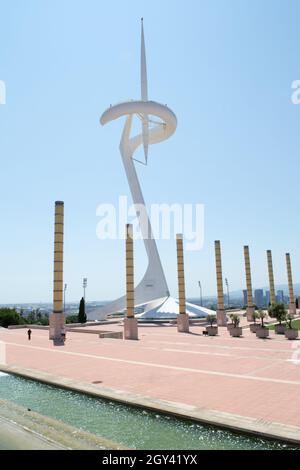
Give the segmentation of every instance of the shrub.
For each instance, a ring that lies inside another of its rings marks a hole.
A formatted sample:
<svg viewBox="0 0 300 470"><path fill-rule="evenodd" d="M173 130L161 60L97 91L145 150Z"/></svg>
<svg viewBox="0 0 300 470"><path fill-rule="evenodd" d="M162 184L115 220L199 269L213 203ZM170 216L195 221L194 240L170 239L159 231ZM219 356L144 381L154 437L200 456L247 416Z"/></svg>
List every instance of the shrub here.
<svg viewBox="0 0 300 470"><path fill-rule="evenodd" d="M293 317L293 315L289 314L286 317L286 323L287 329L293 329L292 323Z"/></svg>
<svg viewBox="0 0 300 470"><path fill-rule="evenodd" d="M252 319L255 325L257 319L259 318L259 314L258 312L254 310L252 314Z"/></svg>
<svg viewBox="0 0 300 470"><path fill-rule="evenodd" d="M0 311L0 326L7 328L7 327L11 325L15 325L24 324L25 322L23 318L21 316L15 309L5 308L1 308Z"/></svg>
<svg viewBox="0 0 300 470"><path fill-rule="evenodd" d="M78 315L68 315L70 316L66 316L66 323L68 324L75 323L79 323L78 319Z"/></svg>
<svg viewBox="0 0 300 470"><path fill-rule="evenodd" d="M282 322L286 320L286 316L287 314L286 309L283 303L279 303L277 304L271 305L268 310L269 316L272 318L274 318L279 322L280 326Z"/></svg>
<svg viewBox="0 0 300 470"><path fill-rule="evenodd" d="M46 313L44 314L40 312L40 309L36 309L36 310L31 311L26 318L25 320L24 318L24 323L29 324L43 325L45 326L49 325L49 315Z"/></svg>
<svg viewBox="0 0 300 470"><path fill-rule="evenodd" d="M267 313L261 309L258 312L258 317L261 321L261 327L264 328L265 328L264 321L267 316Z"/></svg>
<svg viewBox="0 0 300 470"><path fill-rule="evenodd" d="M207 320L211 327L214 325L212 324L216 322L216 315L215 315L209 314L211 315L207 315Z"/></svg>
<svg viewBox="0 0 300 470"><path fill-rule="evenodd" d="M236 328L239 326L240 321L240 317L236 314L231 314L230 317L232 323L235 329Z"/></svg>

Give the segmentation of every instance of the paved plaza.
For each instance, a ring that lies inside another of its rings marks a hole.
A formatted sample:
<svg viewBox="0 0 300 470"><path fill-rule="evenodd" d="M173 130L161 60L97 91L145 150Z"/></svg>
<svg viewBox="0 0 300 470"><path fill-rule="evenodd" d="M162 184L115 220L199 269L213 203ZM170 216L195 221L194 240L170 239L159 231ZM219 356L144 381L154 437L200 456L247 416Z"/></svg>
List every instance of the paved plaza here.
<svg viewBox="0 0 300 470"><path fill-rule="evenodd" d="M0 340L6 343L6 362L9 367L15 366L49 374L59 379L70 379L105 389L110 389L151 399L164 400L175 403L183 408L192 406L198 409L229 413L247 418L253 418L261 422L278 423L300 427L300 341L290 341L271 332L270 339L261 340L244 328L244 338L231 338L226 328L221 328L219 337L207 337L202 335L203 327L193 326L190 333L177 333L176 326L144 326L139 327L139 341L128 341L113 339L99 339L97 334L77 333L68 332L65 346L55 346L48 339L48 330L33 330L32 341L28 341L25 329L11 330L0 329ZM121 325L102 326L98 329L123 330Z"/></svg>

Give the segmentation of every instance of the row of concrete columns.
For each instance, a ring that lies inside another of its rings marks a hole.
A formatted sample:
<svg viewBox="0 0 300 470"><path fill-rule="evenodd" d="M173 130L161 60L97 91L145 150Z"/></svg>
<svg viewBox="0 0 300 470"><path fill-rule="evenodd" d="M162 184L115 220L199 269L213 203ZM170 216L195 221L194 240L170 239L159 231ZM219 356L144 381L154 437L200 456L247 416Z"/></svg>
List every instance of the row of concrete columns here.
<svg viewBox="0 0 300 470"><path fill-rule="evenodd" d="M63 254L64 232L64 203L56 200L55 207L54 254L53 306L53 313L50 317L49 322L49 335L50 339L58 340L61 339L65 323L65 319L63 311ZM134 313L134 263L132 229L132 225L127 223L126 230L126 315L124 321L124 339L138 339L138 325ZM179 332L189 332L189 318L186 312L186 302L184 268L183 237L181 233L176 236L177 260L178 286L179 306L179 313L177 317L177 327ZM224 301L221 249L220 241L218 239L215 243L215 256L217 288L217 322L219 326L225 326L227 322ZM248 246L244 246L244 253L247 295L247 319L251 320L254 309L252 287L250 257ZM294 296L290 254L286 253L286 260L290 302L289 309L291 313L296 313ZM273 305L276 302L273 269L272 256L271 250L267 250L267 257L270 291L270 301Z"/></svg>
<svg viewBox="0 0 300 470"><path fill-rule="evenodd" d="M217 277L217 293L218 297L217 304L217 314L218 324L222 325L224 321L224 304L223 281L220 241L215 241L216 279ZM244 246L244 257L247 294L247 319L251 321L254 310L253 296L252 287L251 270L249 248L248 246ZM296 307L295 303L293 285L291 263L290 258L290 254L286 252L286 261L288 282L289 294L289 311L292 315L296 313ZM271 250L267 250L267 259L270 294L270 302L273 306L276 302L275 288L273 268L272 255Z"/></svg>
<svg viewBox="0 0 300 470"><path fill-rule="evenodd" d="M63 248L64 236L64 203L61 201L55 201L54 244L54 265L53 288L53 313L50 317L49 322L49 338L55 341L60 341L64 332L65 322L65 318L63 310L63 256L64 252ZM133 242L133 228L131 224L127 224L126 229L126 315L124 321L124 339L138 339L138 325L134 313L134 265ZM183 240L182 235L177 235L177 256L178 278L179 304L178 331L189 331L189 321L186 312L185 282L184 275Z"/></svg>

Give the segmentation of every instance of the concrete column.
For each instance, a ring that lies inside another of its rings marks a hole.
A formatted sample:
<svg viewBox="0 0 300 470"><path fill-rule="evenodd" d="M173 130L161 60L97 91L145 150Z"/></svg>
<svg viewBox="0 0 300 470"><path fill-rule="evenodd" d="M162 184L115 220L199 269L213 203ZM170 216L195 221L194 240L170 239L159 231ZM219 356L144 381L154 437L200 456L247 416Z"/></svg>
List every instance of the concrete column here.
<svg viewBox="0 0 300 470"><path fill-rule="evenodd" d="M252 321L252 317L255 309L253 302L252 284L251 275L250 257L249 252L249 248L248 246L244 246L244 250L245 272L246 276L247 298L247 308L246 312L247 318L248 321Z"/></svg>
<svg viewBox="0 0 300 470"><path fill-rule="evenodd" d="M220 242L218 239L215 243L215 258L216 268L217 290L217 322L218 326L226 326L227 322L226 314L224 304L223 280L222 270L221 249Z"/></svg>
<svg viewBox="0 0 300 470"><path fill-rule="evenodd" d="M273 269L272 256L271 250L267 250L267 254L268 270L269 277L270 297L270 301L271 305L274 305L276 302L275 290L274 281Z"/></svg>
<svg viewBox="0 0 300 470"><path fill-rule="evenodd" d="M290 255L289 253L286 253L286 257L287 273L288 278L289 296L289 313L294 315L295 313L296 315L296 307L294 293L293 285L292 272L291 266Z"/></svg>
<svg viewBox="0 0 300 470"><path fill-rule="evenodd" d="M49 338L54 340L61 341L65 325L65 317L63 311L63 260L64 226L64 203L61 201L55 201L55 220L54 243L54 270L53 293L53 312L50 316L49 321Z"/></svg>
<svg viewBox="0 0 300 470"><path fill-rule="evenodd" d="M178 332L189 332L189 317L186 313L186 302L185 287L184 266L183 243L183 237L181 233L176 235L177 259L177 268L178 282L179 304L179 313L177 316L177 328Z"/></svg>
<svg viewBox="0 0 300 470"><path fill-rule="evenodd" d="M126 316L124 320L124 339L133 340L138 340L138 331L137 320L134 314L134 264L133 247L132 228L132 224L127 224L126 227Z"/></svg>

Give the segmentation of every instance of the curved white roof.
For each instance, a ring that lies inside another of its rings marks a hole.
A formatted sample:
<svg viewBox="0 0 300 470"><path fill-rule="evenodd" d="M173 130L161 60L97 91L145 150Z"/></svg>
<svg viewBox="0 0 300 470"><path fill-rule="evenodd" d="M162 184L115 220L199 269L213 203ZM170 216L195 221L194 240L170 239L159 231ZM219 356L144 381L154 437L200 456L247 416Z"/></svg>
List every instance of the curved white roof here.
<svg viewBox="0 0 300 470"><path fill-rule="evenodd" d="M136 315L137 318L144 319L175 319L179 312L179 304L178 300L172 297L167 297L167 298L155 300L144 305L144 312ZM186 303L186 312L190 318L204 318L210 314L214 315L217 313L215 311L187 302Z"/></svg>

